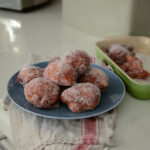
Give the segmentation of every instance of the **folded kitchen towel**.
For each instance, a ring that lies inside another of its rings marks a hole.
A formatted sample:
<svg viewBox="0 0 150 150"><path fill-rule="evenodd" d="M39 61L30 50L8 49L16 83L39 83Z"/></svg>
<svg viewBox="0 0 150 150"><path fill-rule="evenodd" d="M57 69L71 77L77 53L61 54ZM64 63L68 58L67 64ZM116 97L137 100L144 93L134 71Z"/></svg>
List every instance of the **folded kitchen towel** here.
<svg viewBox="0 0 150 150"><path fill-rule="evenodd" d="M33 114L27 112L21 109L13 103L11 103L7 95L4 100L5 106L8 106L9 115L11 124L12 132L14 140L14 144L17 150L108 150L109 146L114 145L113 138L114 129L117 116L117 110L115 109L111 111L99 116L86 119L76 120L62 120L50 119L37 116ZM31 54L29 61L27 65L51 59L48 57L43 57L33 54ZM91 58L92 62L95 63L97 62L95 58Z"/></svg>

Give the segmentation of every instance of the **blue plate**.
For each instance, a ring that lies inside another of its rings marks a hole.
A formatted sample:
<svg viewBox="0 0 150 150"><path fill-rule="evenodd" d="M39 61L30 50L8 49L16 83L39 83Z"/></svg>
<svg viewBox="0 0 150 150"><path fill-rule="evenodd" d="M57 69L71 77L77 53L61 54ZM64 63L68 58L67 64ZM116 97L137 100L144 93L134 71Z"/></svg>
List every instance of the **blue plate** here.
<svg viewBox="0 0 150 150"><path fill-rule="evenodd" d="M105 92L102 93L99 105L93 110L81 112L82 113L75 113L70 111L66 104L62 103L59 104L61 105L57 108L47 109L40 109L36 108L26 100L24 93L24 89L23 86L17 83L16 84L16 79L19 72L15 73L10 79L7 86L7 90L9 98L18 106L22 109L26 111L34 114L40 116L48 118L61 119L76 119L87 118L99 115L109 111L115 107L122 101L125 94L125 88L124 84L120 78L117 75L110 71L102 67L97 65L91 64L92 67L95 67L101 69L106 73L109 78L109 85L105 91ZM48 62L42 62L40 63L34 65L39 67L44 68L47 66Z"/></svg>

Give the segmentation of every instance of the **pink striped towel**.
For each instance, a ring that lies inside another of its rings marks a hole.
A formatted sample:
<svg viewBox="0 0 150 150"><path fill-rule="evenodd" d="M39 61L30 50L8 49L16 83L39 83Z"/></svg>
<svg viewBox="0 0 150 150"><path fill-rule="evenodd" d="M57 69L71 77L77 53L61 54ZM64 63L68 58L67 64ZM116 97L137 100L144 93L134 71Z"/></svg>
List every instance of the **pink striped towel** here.
<svg viewBox="0 0 150 150"><path fill-rule="evenodd" d="M8 108L11 124L14 141L14 145L16 146L16 150L102 150L106 149L114 144L112 138L114 132L115 122L116 122L117 110L115 109L109 112L99 116L86 119L76 120L61 120L49 119L36 116L32 114L26 112L22 110L12 103L11 102ZM48 58L44 58L37 55L32 54L29 62L32 64L38 62ZM9 101L7 96L4 101L7 106ZM96 58L91 58L92 62L96 62Z"/></svg>

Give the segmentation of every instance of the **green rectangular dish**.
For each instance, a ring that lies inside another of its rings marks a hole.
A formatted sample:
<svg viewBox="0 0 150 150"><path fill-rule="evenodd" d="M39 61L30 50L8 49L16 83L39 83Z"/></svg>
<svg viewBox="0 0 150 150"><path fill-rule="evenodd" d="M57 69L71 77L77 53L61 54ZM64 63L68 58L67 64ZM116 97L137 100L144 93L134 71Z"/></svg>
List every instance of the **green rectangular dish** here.
<svg viewBox="0 0 150 150"><path fill-rule="evenodd" d="M103 60L112 67L115 72L124 82L127 90L130 94L136 98L144 100L149 99L150 99L150 82L142 82L135 80L130 77L111 59L107 56L106 49L107 48L112 44L115 43L119 43L127 45L133 45L135 49L134 50L135 53L140 53L144 54L150 58L150 42L150 38L145 37L127 36L118 36L116 37L111 37L104 40L96 43L97 49L96 54L97 52L97 57ZM150 63L150 59L149 58L149 61Z"/></svg>

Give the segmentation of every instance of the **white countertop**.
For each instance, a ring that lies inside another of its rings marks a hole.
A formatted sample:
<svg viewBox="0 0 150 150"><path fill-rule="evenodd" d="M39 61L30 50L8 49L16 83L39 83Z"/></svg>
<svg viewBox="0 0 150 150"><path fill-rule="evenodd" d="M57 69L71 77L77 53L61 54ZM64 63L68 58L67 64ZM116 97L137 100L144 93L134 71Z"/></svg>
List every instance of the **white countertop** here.
<svg viewBox="0 0 150 150"><path fill-rule="evenodd" d="M29 53L34 53L42 55L60 56L70 49L81 49L85 50L92 56L96 56L96 52L94 43L97 41L103 39L88 34L72 27L63 23L61 13L61 1L56 0L47 5L36 10L26 13L21 13L8 11L4 10L0 10L0 62L1 78L0 83L1 87L0 94L0 99L4 96L6 89L7 82L10 76L18 70L28 59ZM148 101L137 100L132 97L128 94L126 94L124 100L119 106L119 111L118 115L117 126L114 136L118 143L116 147L110 149L114 150L149 150L150 128L150 100ZM0 127L0 131L5 132L8 136L11 143L12 141L8 114L0 109Z"/></svg>

